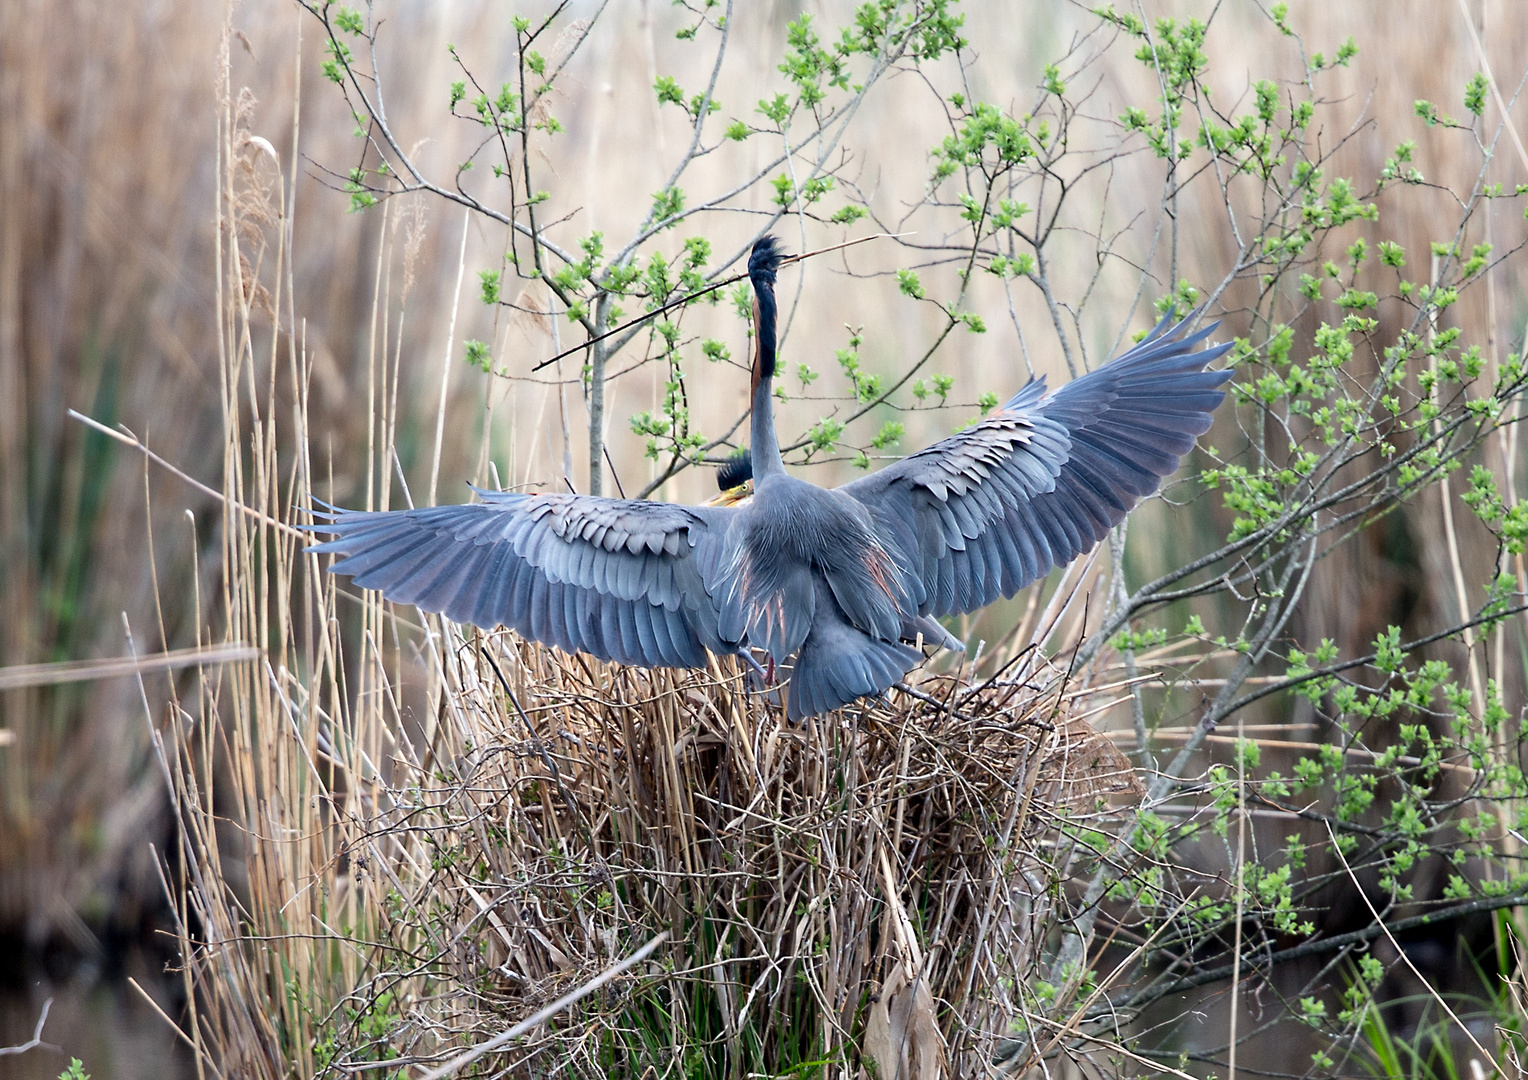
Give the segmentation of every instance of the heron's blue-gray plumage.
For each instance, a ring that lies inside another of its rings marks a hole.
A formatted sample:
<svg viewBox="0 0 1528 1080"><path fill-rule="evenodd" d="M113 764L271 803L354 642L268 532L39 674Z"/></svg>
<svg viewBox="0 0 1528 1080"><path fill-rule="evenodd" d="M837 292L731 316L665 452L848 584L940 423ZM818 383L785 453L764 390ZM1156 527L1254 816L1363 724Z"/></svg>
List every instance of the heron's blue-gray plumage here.
<svg viewBox="0 0 1528 1080"><path fill-rule="evenodd" d="M1230 346L1196 349L1215 326L1184 337L1164 319L1142 343L1104 366L1047 395L1043 379L1031 382L994 415L893 465L837 489L865 504L886 536L893 539L920 587L918 613L938 616L972 611L1008 595L1090 549L1143 497L1151 493L1209 426L1229 372L1203 370Z"/></svg>
<svg viewBox="0 0 1528 1080"><path fill-rule="evenodd" d="M564 495L527 495L484 491L481 503L390 512L338 512L332 521L313 527L335 537L310 550L343 554L331 568L393 599L487 628L505 624L530 637L565 649L640 666L702 666L708 649L722 654L737 649L717 636L718 611L710 598L718 559L706 558L708 546L722 542L733 510Z"/></svg>
<svg viewBox="0 0 1528 1080"><path fill-rule="evenodd" d="M897 681L923 657L920 651L899 641L896 635L888 639L867 634L847 619L827 594L828 586L820 577L816 584L819 595L818 611L824 613L813 623L794 660L789 682L788 713L793 719L825 712L865 696L880 693Z"/></svg>
<svg viewBox="0 0 1528 1080"><path fill-rule="evenodd" d="M769 375L773 368L773 281L780 255L766 237L749 260L761 321L753 393L753 498L736 506L688 506L574 495L483 492L475 504L377 513L338 511L312 529L334 536L309 550L341 554L331 568L393 599L487 628L502 624L561 649L639 666L702 667L707 654L763 649L791 676L787 710L792 719L824 712L889 688L919 660L916 640L941 648L961 646L933 617L971 611L1018 590L1090 549L1169 473L1209 425L1229 372L1203 370L1229 346L1199 347L1215 326L1187 336L1164 319L1146 339L1114 361L1048 394L1043 379L1031 381L999 411L966 429L869 476L829 491L786 474L774 436Z"/></svg>

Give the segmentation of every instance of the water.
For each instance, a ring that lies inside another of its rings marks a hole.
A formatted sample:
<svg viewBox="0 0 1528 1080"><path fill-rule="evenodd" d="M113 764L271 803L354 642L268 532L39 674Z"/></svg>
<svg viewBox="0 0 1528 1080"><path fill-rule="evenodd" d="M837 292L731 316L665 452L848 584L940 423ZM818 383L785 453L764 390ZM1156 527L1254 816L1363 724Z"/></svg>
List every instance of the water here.
<svg viewBox="0 0 1528 1080"><path fill-rule="evenodd" d="M163 970L158 955L135 951L116 958L107 974L86 963L66 972L31 971L18 987L14 979L0 989L0 1047L18 1046L31 1040L45 1000L53 999L41 1037L50 1046L31 1049L24 1054L0 1056L0 1080L53 1080L77 1057L93 1080L191 1080L196 1074L190 1050L171 1025L126 981L130 978L150 993L166 1015L178 1019L182 1010L179 988Z"/></svg>

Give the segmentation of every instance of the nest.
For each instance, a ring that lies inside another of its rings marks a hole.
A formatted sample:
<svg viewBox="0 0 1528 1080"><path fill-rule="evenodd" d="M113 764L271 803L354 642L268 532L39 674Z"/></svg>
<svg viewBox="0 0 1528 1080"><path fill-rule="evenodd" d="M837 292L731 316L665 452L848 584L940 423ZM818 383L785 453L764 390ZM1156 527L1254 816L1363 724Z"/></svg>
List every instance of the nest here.
<svg viewBox="0 0 1528 1080"><path fill-rule="evenodd" d="M823 1075L970 1075L1025 1010L1023 997L1067 904L1066 881L1099 857L1098 838L1139 794L1130 764L1081 717L1063 672L1043 668L973 686L949 673L795 727L726 660L702 671L644 671L567 657L502 633L456 640L431 721L399 746L373 815L349 847L359 886L386 907L388 940L420 965L392 965L365 988L370 995L402 994L411 1051L439 1055L497 1034L666 931L672 938L644 965L531 1032L498 1063L516 1076L740 1076L825 1068ZM367 1012L350 1008L354 1037Z"/></svg>

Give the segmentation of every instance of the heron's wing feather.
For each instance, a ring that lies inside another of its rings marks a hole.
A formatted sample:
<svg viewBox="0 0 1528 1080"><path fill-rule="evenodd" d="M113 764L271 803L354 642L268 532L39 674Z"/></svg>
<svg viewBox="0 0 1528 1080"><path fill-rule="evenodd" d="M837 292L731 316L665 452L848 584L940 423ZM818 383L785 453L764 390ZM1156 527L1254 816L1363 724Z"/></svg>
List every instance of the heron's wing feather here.
<svg viewBox="0 0 1528 1080"><path fill-rule="evenodd" d="M480 491L482 503L382 512L338 511L312 529L335 537L307 550L342 555L330 568L394 600L487 628L506 624L530 638L565 649L641 666L702 666L706 649L729 652L732 644L718 638L718 614L713 585L733 510L560 494L534 495Z"/></svg>
<svg viewBox="0 0 1528 1080"><path fill-rule="evenodd" d="M994 415L901 461L839 489L866 504L905 568L922 587L920 615L941 615L971 611L1009 595L1089 549L1143 497L1153 492L1208 427L1230 372L1203 370L1230 347L1197 348L1216 326L1185 336L1183 322L1169 328L1165 319L1146 339L1113 361L1049 394L1043 380L1032 381Z"/></svg>

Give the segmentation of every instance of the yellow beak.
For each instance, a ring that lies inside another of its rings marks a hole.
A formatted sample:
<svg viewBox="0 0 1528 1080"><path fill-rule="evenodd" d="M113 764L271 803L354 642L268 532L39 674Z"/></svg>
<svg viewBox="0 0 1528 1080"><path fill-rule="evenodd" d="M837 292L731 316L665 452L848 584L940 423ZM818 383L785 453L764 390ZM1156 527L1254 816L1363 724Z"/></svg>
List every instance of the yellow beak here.
<svg viewBox="0 0 1528 1080"><path fill-rule="evenodd" d="M742 484L722 492L708 501L706 505L719 506L732 506L741 504L751 498L753 493L752 481L750 480Z"/></svg>

